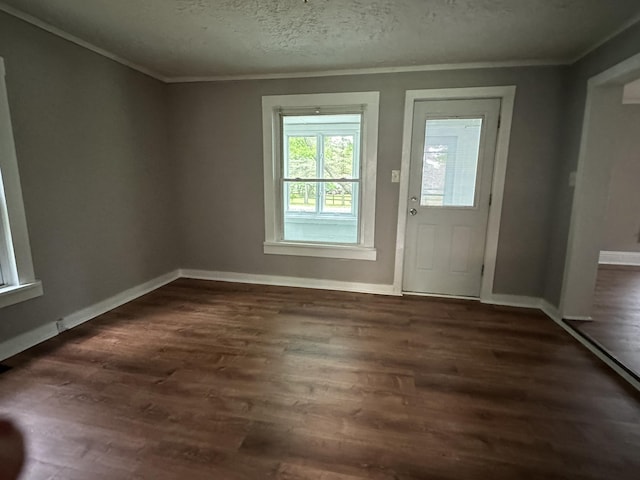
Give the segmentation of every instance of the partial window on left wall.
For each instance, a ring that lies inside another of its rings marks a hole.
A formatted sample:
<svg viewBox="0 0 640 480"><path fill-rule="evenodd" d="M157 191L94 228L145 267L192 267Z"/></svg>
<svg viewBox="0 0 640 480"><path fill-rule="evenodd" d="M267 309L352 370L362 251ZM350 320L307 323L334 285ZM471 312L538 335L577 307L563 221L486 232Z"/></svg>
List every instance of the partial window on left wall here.
<svg viewBox="0 0 640 480"><path fill-rule="evenodd" d="M0 57L0 308L30 299L42 295L43 291L41 282L35 279L26 219L11 121L5 77L5 70L4 61Z"/></svg>

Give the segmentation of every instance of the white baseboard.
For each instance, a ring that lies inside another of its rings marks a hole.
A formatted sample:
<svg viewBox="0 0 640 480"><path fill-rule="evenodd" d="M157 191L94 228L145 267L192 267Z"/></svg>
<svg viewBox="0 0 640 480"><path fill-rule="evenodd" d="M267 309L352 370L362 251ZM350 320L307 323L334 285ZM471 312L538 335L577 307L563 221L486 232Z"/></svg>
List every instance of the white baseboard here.
<svg viewBox="0 0 640 480"><path fill-rule="evenodd" d="M72 328L109 311L155 290L179 278L179 271L176 270L126 290L95 304L64 317L58 322L59 328L66 330Z"/></svg>
<svg viewBox="0 0 640 480"><path fill-rule="evenodd" d="M505 306L535 309L540 309L541 303L541 298L536 297L502 294L493 294L486 298L480 298L481 303L493 305Z"/></svg>
<svg viewBox="0 0 640 480"><path fill-rule="evenodd" d="M599 264L612 265L617 265L640 266L640 252L633 252L611 251L601 251L599 258Z"/></svg>
<svg viewBox="0 0 640 480"><path fill-rule="evenodd" d="M483 299L482 303L494 305L509 306L514 307L536 309L541 311L556 322L562 319L559 309L544 298L525 296L498 294L495 294L487 299Z"/></svg>
<svg viewBox="0 0 640 480"><path fill-rule="evenodd" d="M562 317L564 320L579 321L591 321L594 319L590 316L580 316L566 315Z"/></svg>
<svg viewBox="0 0 640 480"><path fill-rule="evenodd" d="M540 298L539 309L544 313L551 319L557 322L562 320L562 317L558 308L545 299Z"/></svg>
<svg viewBox="0 0 640 480"><path fill-rule="evenodd" d="M58 333L55 322L51 322L26 332L1 343L0 344L0 361L4 360L43 342L59 334Z"/></svg>
<svg viewBox="0 0 640 480"><path fill-rule="evenodd" d="M553 320L557 322L563 320L573 320L588 321L592 320L592 317L562 316L558 308L545 299L543 298L522 296L506 295L497 294L499 295L493 295L488 299L482 301L482 303L525 308L531 308L540 310Z"/></svg>
<svg viewBox="0 0 640 480"><path fill-rule="evenodd" d="M387 295L396 295L393 289L393 285L361 283L309 278L255 274L238 273L187 269L181 269L180 276L185 278L243 283L293 287L332 290Z"/></svg>
<svg viewBox="0 0 640 480"><path fill-rule="evenodd" d="M403 292L403 295L430 297L445 299L457 299L475 301L489 305L504 306L520 308L537 309L542 310L548 314L543 308L543 303L549 303L538 297L503 294L493 294L484 298L458 296L446 295L428 294L409 292Z"/></svg>
<svg viewBox="0 0 640 480"><path fill-rule="evenodd" d="M431 297L429 298L448 299L463 300L474 301L480 301L480 299L476 297L462 296L454 295L438 294L428 293L414 292L402 291L401 295L406 296Z"/></svg>
<svg viewBox="0 0 640 480"><path fill-rule="evenodd" d="M68 315L57 321L53 321L17 336L0 344L0 361L6 359L57 335L62 331L72 328L135 299L179 278L179 271L176 270L129 289L93 305Z"/></svg>
<svg viewBox="0 0 640 480"><path fill-rule="evenodd" d="M548 317L556 322L561 321L563 317L557 307L544 298L524 296L508 295L496 294L498 295L493 295L488 299L483 299L482 303L497 305L526 308L537 309L543 312Z"/></svg>

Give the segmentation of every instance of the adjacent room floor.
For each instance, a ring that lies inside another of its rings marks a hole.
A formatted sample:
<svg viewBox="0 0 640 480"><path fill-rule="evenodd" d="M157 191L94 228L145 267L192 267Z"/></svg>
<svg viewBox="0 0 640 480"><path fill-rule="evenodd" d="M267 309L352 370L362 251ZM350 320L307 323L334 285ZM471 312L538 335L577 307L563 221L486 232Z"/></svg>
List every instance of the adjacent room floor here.
<svg viewBox="0 0 640 480"><path fill-rule="evenodd" d="M493 307L473 302L394 297L187 280L180 280L63 334L3 363L11 368L0 374L0 412L15 418L28 435L30 461L24 479L263 479L267 478L342 480L373 479L636 479L640 468L640 395L553 322L539 312Z"/></svg>
<svg viewBox="0 0 640 480"><path fill-rule="evenodd" d="M640 267L618 266L609 266L601 265L598 271L597 283L594 298L594 307L593 320L586 322L570 321L573 326L603 347L607 352L628 368L640 376Z"/></svg>

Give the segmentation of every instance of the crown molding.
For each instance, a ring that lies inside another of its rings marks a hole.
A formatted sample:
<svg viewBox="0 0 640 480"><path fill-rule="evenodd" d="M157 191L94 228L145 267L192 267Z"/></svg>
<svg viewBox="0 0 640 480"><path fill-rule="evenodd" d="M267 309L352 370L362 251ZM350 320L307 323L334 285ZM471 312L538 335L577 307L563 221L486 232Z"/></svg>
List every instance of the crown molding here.
<svg viewBox="0 0 640 480"><path fill-rule="evenodd" d="M317 71L303 71L284 73L268 73L221 75L187 76L165 76L151 69L131 61L64 31L46 22L6 4L0 0L0 11L4 12L39 28L111 60L165 83L187 83L253 80L264 80L342 76L383 74L455 70L535 67L572 65L579 61L640 21L640 14L633 17L619 28L572 59L539 59L516 61L479 62L467 63L435 64L387 67L358 68L354 69L333 69Z"/></svg>
<svg viewBox="0 0 640 480"><path fill-rule="evenodd" d="M33 16L23 12L0 1L0 11L4 12L10 15L48 32L70 42L132 69L158 80L167 83L167 78L150 69L130 61L117 55L68 33L52 25Z"/></svg>
<svg viewBox="0 0 640 480"><path fill-rule="evenodd" d="M572 65L578 62L602 46L636 24L640 22L640 12L610 34L605 37L594 44L582 53L567 63Z"/></svg>
<svg viewBox="0 0 640 480"><path fill-rule="evenodd" d="M165 83L184 83L253 80L261 80L361 75L419 72L434 71L524 67L556 66L569 64L567 60L547 59L515 61L463 63L383 67L344 69L333 69L317 71L302 71L286 73L268 73L225 75L168 77L141 65L137 64L66 32L46 22L6 4L0 0L0 10L8 14L57 36L125 66Z"/></svg>
<svg viewBox="0 0 640 480"><path fill-rule="evenodd" d="M167 83L186 83L253 80L265 80L320 77L362 75L401 73L435 71L467 70L474 69L514 68L531 67L560 66L569 64L566 60L548 59L536 59L538 60L507 61L464 63L420 65L347 69L333 69L317 71L306 71L283 73L247 74L210 76L195 76L171 77L166 79Z"/></svg>

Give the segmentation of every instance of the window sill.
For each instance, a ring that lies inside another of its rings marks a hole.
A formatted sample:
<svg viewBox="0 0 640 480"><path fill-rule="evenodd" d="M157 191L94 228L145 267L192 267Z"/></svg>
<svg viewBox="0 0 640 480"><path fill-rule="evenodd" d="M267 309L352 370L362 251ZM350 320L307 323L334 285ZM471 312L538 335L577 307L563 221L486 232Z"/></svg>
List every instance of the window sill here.
<svg viewBox="0 0 640 480"><path fill-rule="evenodd" d="M8 306L35 298L43 295L43 289L41 281L34 281L36 282L21 285L13 286L0 287L0 308Z"/></svg>
<svg viewBox="0 0 640 480"><path fill-rule="evenodd" d="M376 261L377 257L377 250L372 247L337 245L307 244L299 243L276 242L264 242L264 254L270 254L332 258Z"/></svg>

